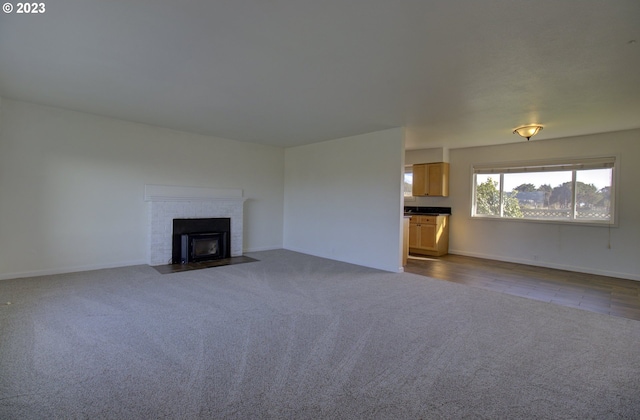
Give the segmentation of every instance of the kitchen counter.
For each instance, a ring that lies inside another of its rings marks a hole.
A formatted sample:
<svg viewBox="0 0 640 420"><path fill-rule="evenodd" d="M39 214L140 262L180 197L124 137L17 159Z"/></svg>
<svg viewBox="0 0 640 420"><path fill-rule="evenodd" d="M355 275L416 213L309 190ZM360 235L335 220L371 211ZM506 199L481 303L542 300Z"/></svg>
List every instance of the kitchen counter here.
<svg viewBox="0 0 640 420"><path fill-rule="evenodd" d="M417 254L433 256L440 256L448 253L449 219L451 212L451 207L434 207L404 206L404 217L410 219L409 234L409 252Z"/></svg>
<svg viewBox="0 0 640 420"><path fill-rule="evenodd" d="M404 215L406 216L419 215L428 216L451 215L451 207L430 207L408 206L404 206Z"/></svg>

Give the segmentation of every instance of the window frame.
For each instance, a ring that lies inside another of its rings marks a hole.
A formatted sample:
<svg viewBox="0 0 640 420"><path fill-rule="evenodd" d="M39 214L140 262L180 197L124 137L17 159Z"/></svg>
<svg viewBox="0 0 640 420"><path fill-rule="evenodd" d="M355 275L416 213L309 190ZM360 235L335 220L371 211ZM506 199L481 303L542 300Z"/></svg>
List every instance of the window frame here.
<svg viewBox="0 0 640 420"><path fill-rule="evenodd" d="M413 176L413 165L411 164L406 164L408 165L404 165L403 176L403 186L404 184L404 176L407 172L411 172ZM404 195L404 187L403 189L403 199L406 201L416 201L416 197L412 195Z"/></svg>
<svg viewBox="0 0 640 420"><path fill-rule="evenodd" d="M471 206L470 217L475 220L492 220L570 225L577 226L597 226L618 227L618 196L617 191L620 160L618 155L599 156L579 158L551 159L528 161L518 161L476 164L471 164ZM508 217L504 217L504 175L510 173L545 172L548 171L571 171L572 201L571 219L551 219ZM577 170L604 169L608 168L612 169L610 192L611 198L610 202L611 210L609 219L600 221L592 219L585 220L576 218ZM478 174L494 174L499 175L499 214L494 215L484 214L476 214L476 198L477 178Z"/></svg>

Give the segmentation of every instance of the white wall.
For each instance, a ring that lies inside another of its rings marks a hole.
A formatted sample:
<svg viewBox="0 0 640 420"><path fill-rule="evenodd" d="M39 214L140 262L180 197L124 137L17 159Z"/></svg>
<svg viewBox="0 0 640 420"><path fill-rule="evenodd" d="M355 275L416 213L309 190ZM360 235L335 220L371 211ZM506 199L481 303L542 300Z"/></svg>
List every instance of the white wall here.
<svg viewBox="0 0 640 420"><path fill-rule="evenodd" d="M404 131L400 128L285 149L285 183L284 248L314 255L395 272L402 269L401 261L402 177L404 154Z"/></svg>
<svg viewBox="0 0 640 420"><path fill-rule="evenodd" d="M452 210L450 229L450 252L459 254L563 269L640 280L640 195L637 190L640 177L640 130L625 131L551 140L523 142L506 145L457 149L450 150L451 178L449 198L424 198L418 205L451 206ZM471 168L473 164L570 157L607 156L618 155L618 227L607 227L512 221L498 221L471 219ZM611 249L607 248L611 239Z"/></svg>
<svg viewBox="0 0 640 420"><path fill-rule="evenodd" d="M282 247L284 184L284 153L283 149L182 132L82 113L3 99L0 108L0 277L5 278L142 263L146 263L147 245L147 203L143 201L144 184L156 184L243 189L246 199L244 210L244 250L249 251Z"/></svg>
<svg viewBox="0 0 640 420"><path fill-rule="evenodd" d="M449 162L450 157L449 153L449 149L445 148L430 148L428 149L419 149L407 151L405 157L405 165L409 165L425 163L440 162Z"/></svg>

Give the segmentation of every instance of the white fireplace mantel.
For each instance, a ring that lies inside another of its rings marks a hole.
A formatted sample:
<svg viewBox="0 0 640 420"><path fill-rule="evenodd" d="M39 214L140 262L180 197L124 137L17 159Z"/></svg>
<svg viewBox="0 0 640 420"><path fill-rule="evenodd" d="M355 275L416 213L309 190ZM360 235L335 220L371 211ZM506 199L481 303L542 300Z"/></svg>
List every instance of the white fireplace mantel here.
<svg viewBox="0 0 640 420"><path fill-rule="evenodd" d="M226 189L199 187L173 186L162 185L146 184L144 193L145 201L197 201L238 199L244 201L242 189Z"/></svg>
<svg viewBox="0 0 640 420"><path fill-rule="evenodd" d="M227 189L181 186L174 186L146 184L144 190L144 200L149 203L148 231L149 235L149 247L148 260L150 265L161 265L169 263L172 255L173 218L206 218L227 217L231 219L231 256L241 256L243 249L243 204L245 200L242 189Z"/></svg>

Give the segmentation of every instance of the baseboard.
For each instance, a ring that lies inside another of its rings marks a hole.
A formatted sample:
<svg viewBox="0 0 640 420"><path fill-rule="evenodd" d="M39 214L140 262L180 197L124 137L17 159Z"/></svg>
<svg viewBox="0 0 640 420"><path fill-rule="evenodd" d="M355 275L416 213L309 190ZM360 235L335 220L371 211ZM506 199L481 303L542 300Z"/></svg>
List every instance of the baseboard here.
<svg viewBox="0 0 640 420"><path fill-rule="evenodd" d="M148 260L135 260L133 261L126 261L114 263L79 266L58 268L19 272L4 274L0 274L0 280L5 280L41 276L62 274L103 269L114 268L137 265L148 265Z"/></svg>
<svg viewBox="0 0 640 420"><path fill-rule="evenodd" d="M533 266L549 268L568 271L597 275L619 278L631 280L640 281L640 275L636 274L616 272L612 271L604 270L590 269L568 265L549 263L541 261L535 261L523 259L511 258L480 253L476 253L450 249L448 253L452 254L466 256L492 260L508 262Z"/></svg>
<svg viewBox="0 0 640 420"><path fill-rule="evenodd" d="M270 251L273 250L283 249L282 244L278 244L276 245L268 246L264 246L247 248L243 249L243 253L250 252Z"/></svg>

